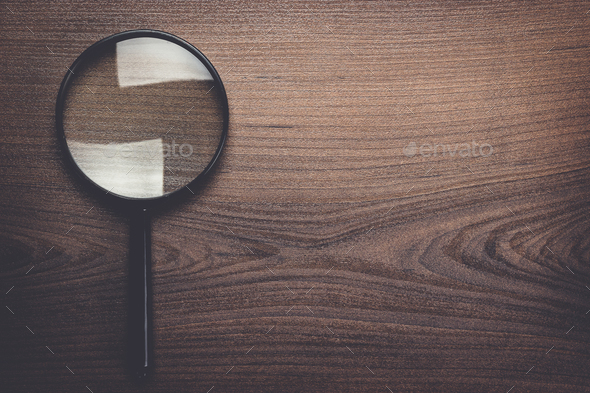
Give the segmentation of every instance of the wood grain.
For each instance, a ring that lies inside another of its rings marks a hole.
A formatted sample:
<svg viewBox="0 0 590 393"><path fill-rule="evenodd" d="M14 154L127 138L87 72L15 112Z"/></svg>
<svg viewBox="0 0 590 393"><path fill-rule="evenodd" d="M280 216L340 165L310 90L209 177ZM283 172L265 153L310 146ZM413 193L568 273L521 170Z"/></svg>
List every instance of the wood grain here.
<svg viewBox="0 0 590 393"><path fill-rule="evenodd" d="M2 105L0 179L0 274L2 298L1 384L13 392L126 392L130 391L251 392L564 392L590 392L590 249L589 68L590 5L578 2L322 2L171 2L4 3L0 12ZM125 370L127 219L87 192L67 168L54 131L54 102L66 69L85 48L107 35L133 28L154 28L176 34L199 48L220 72L230 101L230 130L220 164L207 186L186 202L157 214L153 226L154 311L156 374L148 386L136 388ZM473 144L491 144L494 153L485 157L420 154L419 146ZM404 154L404 148L414 143L418 149L413 157Z"/></svg>

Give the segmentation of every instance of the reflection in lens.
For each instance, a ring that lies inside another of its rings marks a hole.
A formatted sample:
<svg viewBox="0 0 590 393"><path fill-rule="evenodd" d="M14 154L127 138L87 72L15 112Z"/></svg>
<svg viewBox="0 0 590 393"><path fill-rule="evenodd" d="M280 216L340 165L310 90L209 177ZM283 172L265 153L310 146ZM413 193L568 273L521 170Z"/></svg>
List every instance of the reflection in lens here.
<svg viewBox="0 0 590 393"><path fill-rule="evenodd" d="M68 148L76 164L88 178L108 192L128 198L154 198L171 193L187 185L209 165L220 143L223 131L224 99L207 67L191 52L179 45L161 38L138 37L104 45L84 59L76 68L66 92L63 114L63 127Z"/></svg>

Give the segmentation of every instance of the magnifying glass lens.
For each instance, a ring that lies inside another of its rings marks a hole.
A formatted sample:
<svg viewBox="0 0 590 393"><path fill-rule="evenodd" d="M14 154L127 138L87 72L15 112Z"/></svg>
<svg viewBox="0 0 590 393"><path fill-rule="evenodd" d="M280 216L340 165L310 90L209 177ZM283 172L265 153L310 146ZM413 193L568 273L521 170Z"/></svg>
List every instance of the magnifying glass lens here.
<svg viewBox="0 0 590 393"><path fill-rule="evenodd" d="M106 192L125 198L157 198L185 187L205 170L214 158L223 134L225 97L205 64L190 51L176 43L158 37L136 37L105 44L85 56L72 71L65 95L63 113L63 129L68 149L75 163L86 177Z"/></svg>

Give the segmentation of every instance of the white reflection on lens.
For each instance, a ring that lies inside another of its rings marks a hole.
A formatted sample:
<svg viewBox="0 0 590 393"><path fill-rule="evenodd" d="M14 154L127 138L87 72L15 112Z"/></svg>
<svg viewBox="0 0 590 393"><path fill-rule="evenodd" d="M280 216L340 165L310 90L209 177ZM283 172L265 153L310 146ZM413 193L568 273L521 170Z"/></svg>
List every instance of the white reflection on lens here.
<svg viewBox="0 0 590 393"><path fill-rule="evenodd" d="M193 80L213 80L212 76L204 65L189 51L174 43L162 39L147 37L142 37L121 41L116 44L118 82L120 87L136 86L167 82Z"/></svg>
<svg viewBox="0 0 590 393"><path fill-rule="evenodd" d="M85 143L74 141L67 142L70 151L76 163L83 173L95 183L110 192L132 198L143 198L158 197L164 195L164 151L162 138L137 142L101 144L95 143Z"/></svg>

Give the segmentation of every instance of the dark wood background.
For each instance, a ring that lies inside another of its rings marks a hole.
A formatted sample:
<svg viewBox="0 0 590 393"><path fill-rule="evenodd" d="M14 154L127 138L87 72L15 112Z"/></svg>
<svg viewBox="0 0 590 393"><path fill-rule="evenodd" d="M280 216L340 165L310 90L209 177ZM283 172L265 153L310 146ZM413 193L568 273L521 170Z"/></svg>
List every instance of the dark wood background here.
<svg viewBox="0 0 590 393"><path fill-rule="evenodd" d="M590 3L497 1L447 2L103 2L2 2L0 9L1 116L0 179L1 390L9 392L437 392L590 392L590 174L589 137ZM205 190L153 219L153 250L156 371L153 381L140 390L131 383L125 368L126 290L128 220L81 187L65 164L54 127L54 102L67 66L89 45L111 34L134 28L160 29L179 36L199 47L219 70L228 93L230 109L229 139L220 164ZM406 157L402 149L410 144L457 144L475 142L494 146L490 157Z"/></svg>

